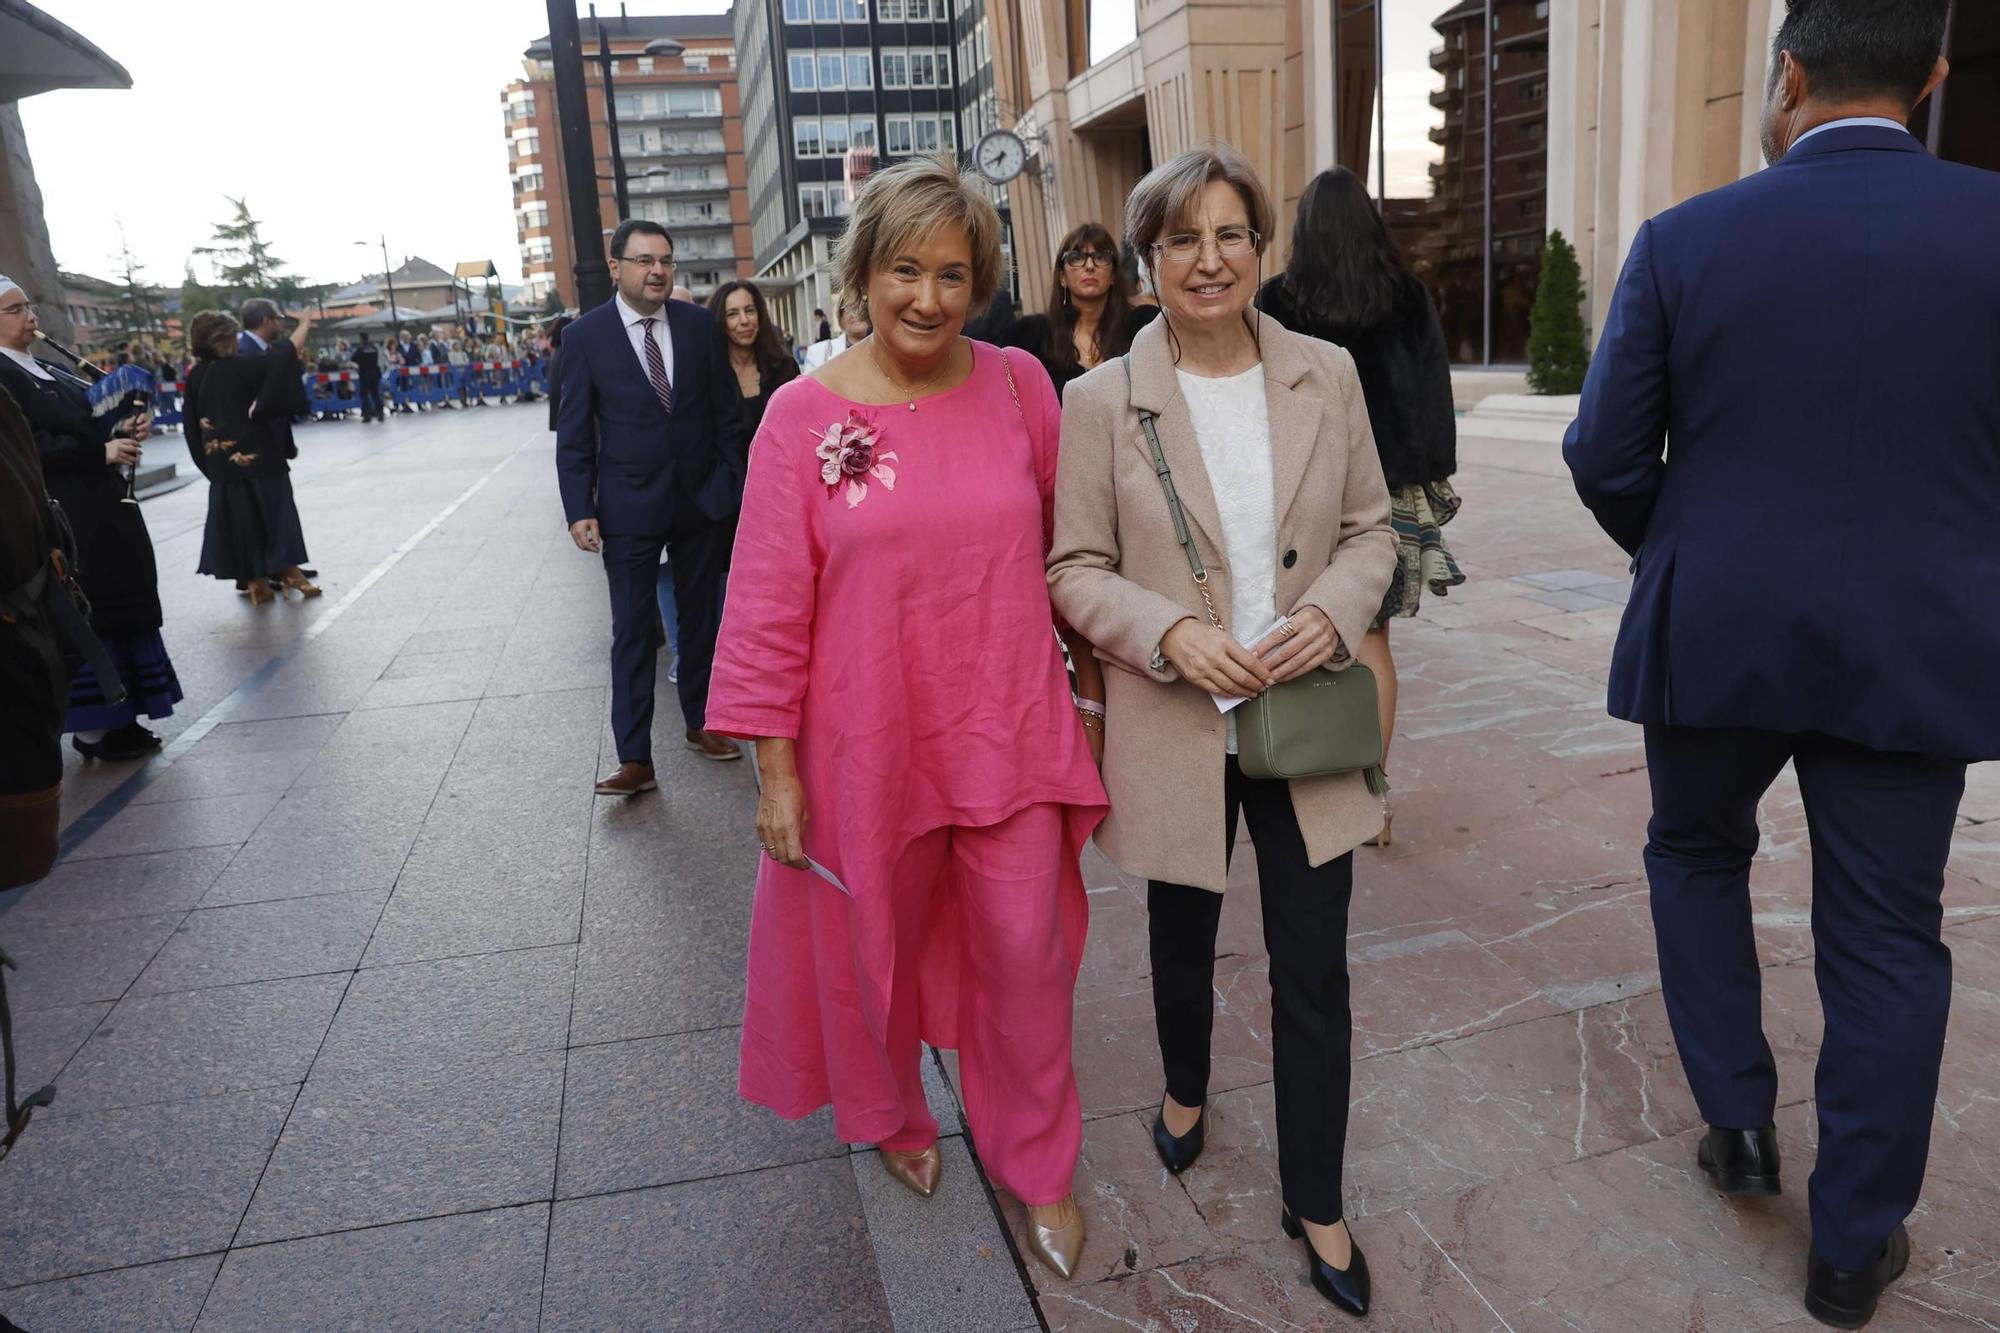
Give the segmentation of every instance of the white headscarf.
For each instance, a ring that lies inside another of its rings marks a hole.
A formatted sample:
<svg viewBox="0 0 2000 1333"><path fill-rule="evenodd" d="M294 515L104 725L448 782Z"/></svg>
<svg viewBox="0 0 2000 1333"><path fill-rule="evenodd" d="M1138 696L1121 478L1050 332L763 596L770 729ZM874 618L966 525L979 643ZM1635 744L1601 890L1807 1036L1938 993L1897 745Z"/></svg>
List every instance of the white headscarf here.
<svg viewBox="0 0 2000 1333"><path fill-rule="evenodd" d="M7 347L0 347L0 353L14 361L35 378L52 381L54 377L30 354ZM19 292L26 299L27 293L18 283L4 275L0 275L0 301L4 301L12 292Z"/></svg>

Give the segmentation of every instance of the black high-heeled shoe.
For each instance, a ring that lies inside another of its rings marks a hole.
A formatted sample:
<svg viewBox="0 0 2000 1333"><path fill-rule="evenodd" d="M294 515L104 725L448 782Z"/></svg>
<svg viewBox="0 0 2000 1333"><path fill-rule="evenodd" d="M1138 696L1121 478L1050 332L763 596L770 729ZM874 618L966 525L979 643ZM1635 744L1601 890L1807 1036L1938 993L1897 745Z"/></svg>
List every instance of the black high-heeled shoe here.
<svg viewBox="0 0 2000 1333"><path fill-rule="evenodd" d="M1351 1259L1347 1269L1337 1269L1320 1256L1287 1207L1281 1213L1281 1224L1286 1235L1303 1243L1309 1260L1309 1272L1312 1285L1328 1301L1357 1316L1366 1316L1371 1297L1371 1279L1365 1256L1350 1232Z"/></svg>
<svg viewBox="0 0 2000 1333"><path fill-rule="evenodd" d="M1164 1121L1164 1099L1152 1129L1153 1144L1163 1164L1170 1173L1178 1176L1197 1160L1204 1148L1206 1119L1205 1106L1195 1124L1183 1135L1177 1137L1168 1130Z"/></svg>

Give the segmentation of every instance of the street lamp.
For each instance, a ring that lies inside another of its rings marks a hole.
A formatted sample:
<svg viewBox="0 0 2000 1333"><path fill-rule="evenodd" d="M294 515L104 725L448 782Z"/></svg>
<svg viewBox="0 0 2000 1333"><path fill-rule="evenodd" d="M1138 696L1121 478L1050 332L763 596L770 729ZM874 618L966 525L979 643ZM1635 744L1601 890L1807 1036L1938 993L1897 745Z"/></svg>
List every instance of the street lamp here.
<svg viewBox="0 0 2000 1333"><path fill-rule="evenodd" d="M592 3L588 13L597 30L598 52L612 168L615 204L621 223L630 211L615 100L615 62L611 53L606 25L597 17L596 8ZM684 52L684 45L667 38L650 41L643 50L645 56L679 55Z"/></svg>
<svg viewBox="0 0 2000 1333"><path fill-rule="evenodd" d="M389 253L384 232L379 241L385 266L384 277L389 299L389 340L392 344L397 341L396 337L400 318L393 285L393 272L389 260ZM364 241L355 241L353 245L366 248L368 243Z"/></svg>

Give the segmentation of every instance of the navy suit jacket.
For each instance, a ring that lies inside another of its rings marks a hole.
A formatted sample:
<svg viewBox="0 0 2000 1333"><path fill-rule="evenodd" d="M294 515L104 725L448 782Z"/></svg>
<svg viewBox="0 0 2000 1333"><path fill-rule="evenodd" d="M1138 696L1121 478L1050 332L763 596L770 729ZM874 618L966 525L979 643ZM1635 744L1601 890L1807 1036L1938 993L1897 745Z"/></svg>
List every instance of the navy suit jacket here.
<svg viewBox="0 0 2000 1333"><path fill-rule="evenodd" d="M583 314L564 330L561 349L556 452L559 483L567 523L596 517L606 535L659 537L695 524L733 521L740 508L747 465L747 446L738 405L740 391L709 313L697 305L670 299L662 308L673 349L673 411L664 410L632 345L614 300Z"/></svg>
<svg viewBox="0 0 2000 1333"><path fill-rule="evenodd" d="M1839 127L1797 144L1777 166L1665 212L1641 226L1613 300L1564 451L1580 494L1607 533L1634 556L1635 585L1613 655L1609 710L1631 722L1822 733L1879 749L1970 759L2000 758L2000 206L2000 175L1934 160L1911 135L1884 127Z"/></svg>

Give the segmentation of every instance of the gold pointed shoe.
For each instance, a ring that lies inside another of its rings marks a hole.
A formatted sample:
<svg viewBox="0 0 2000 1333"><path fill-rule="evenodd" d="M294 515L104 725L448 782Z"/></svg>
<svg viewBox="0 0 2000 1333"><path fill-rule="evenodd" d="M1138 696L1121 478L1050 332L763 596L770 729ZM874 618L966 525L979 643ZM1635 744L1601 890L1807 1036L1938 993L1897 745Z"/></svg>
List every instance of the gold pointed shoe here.
<svg viewBox="0 0 2000 1333"><path fill-rule="evenodd" d="M936 1143L918 1153L906 1153L878 1147L878 1153L886 1171L899 1182L921 1197L928 1198L935 1194L942 1172L941 1153Z"/></svg>
<svg viewBox="0 0 2000 1333"><path fill-rule="evenodd" d="M1064 1280L1072 1278L1077 1268L1086 1237L1086 1224L1081 1210L1071 1195L1061 1202L1067 1205L1067 1218L1055 1227L1048 1227L1036 1221L1031 1209L1028 1220L1029 1247L1037 1259Z"/></svg>

